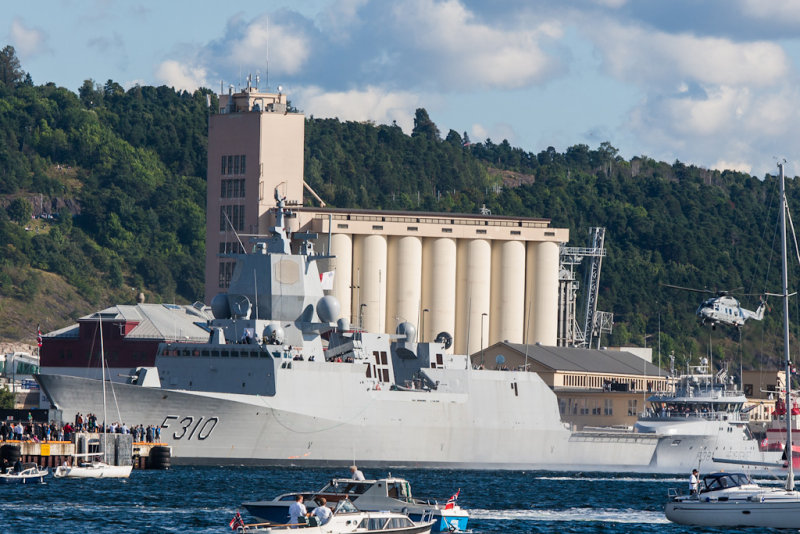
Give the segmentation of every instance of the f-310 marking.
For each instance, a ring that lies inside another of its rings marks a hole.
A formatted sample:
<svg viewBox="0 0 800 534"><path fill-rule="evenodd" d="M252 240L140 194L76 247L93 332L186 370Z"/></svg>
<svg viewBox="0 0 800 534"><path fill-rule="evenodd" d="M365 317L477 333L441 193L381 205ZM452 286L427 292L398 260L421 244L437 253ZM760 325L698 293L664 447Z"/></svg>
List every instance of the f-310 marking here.
<svg viewBox="0 0 800 534"><path fill-rule="evenodd" d="M205 440L210 436L220 419L215 416L209 417L201 416L195 421L195 417L191 416L167 415L161 425L163 429L170 428L170 421L177 422L177 429L172 433L172 438L178 440L184 439L190 440L194 437L199 440Z"/></svg>

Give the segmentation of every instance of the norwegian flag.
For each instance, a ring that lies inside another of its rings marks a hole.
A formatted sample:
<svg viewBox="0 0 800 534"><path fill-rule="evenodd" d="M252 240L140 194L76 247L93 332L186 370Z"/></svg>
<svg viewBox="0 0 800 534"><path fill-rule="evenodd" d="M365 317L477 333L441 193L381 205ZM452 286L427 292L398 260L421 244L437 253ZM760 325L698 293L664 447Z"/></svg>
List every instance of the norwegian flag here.
<svg viewBox="0 0 800 534"><path fill-rule="evenodd" d="M460 487L457 492L449 498L446 504L445 509L453 509L456 503L458 497L460 493Z"/></svg>
<svg viewBox="0 0 800 534"><path fill-rule="evenodd" d="M233 518L230 522L229 524L231 529L234 530L245 525L242 518L239 512L236 512L235 516Z"/></svg>
<svg viewBox="0 0 800 534"><path fill-rule="evenodd" d="M43 340L42 339L42 333L40 327L40 325L37 325L37 344L39 348L41 348Z"/></svg>

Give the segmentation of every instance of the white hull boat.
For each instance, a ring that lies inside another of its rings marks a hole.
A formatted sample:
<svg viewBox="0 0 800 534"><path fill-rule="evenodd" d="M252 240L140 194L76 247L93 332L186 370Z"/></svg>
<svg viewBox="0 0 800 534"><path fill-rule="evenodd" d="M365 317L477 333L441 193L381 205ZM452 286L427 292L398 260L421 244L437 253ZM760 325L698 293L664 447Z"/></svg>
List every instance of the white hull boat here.
<svg viewBox="0 0 800 534"><path fill-rule="evenodd" d="M128 478L132 470L132 466L122 466L110 465L104 462L97 461L87 462L74 466L58 466L54 472L54 477L59 478Z"/></svg>
<svg viewBox="0 0 800 534"><path fill-rule="evenodd" d="M35 464L27 463L22 465L21 470L16 471L12 468L7 469L5 473L0 474L0 483L5 484L20 484L43 483L45 478L49 473L49 468L41 468Z"/></svg>

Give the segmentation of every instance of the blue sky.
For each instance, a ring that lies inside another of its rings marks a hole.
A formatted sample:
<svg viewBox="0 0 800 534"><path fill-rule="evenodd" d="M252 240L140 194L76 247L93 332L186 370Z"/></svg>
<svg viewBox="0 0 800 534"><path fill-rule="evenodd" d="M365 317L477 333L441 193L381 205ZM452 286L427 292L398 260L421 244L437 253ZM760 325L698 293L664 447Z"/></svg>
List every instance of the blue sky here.
<svg viewBox="0 0 800 534"><path fill-rule="evenodd" d="M559 151L582 142L593 148L608 140L627 159L640 154L670 162L677 160L709 168L731 168L759 175L775 172L776 158L787 158L789 175L800 174L800 145L796 131L800 123L800 0L771 1L759 0L399 0L211 1L205 0L41 0L37 2L5 2L0 29L4 44L11 44L36 85L51 82L75 91L89 78L101 84L110 79L128 88L134 85L165 85L187 90L245 85L247 74L259 75L260 89L275 90L279 84L305 115L382 123L396 122L410 133L415 109L423 106L445 136L450 129L467 133L473 141L508 139L511 144L536 153L552 145Z"/></svg>

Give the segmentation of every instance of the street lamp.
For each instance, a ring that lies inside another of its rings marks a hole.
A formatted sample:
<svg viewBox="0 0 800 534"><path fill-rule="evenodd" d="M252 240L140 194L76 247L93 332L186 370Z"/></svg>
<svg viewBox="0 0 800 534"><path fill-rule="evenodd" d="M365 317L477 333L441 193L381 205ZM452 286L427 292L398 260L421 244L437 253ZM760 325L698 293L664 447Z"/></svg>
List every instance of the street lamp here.
<svg viewBox="0 0 800 534"><path fill-rule="evenodd" d="M481 316L481 364L483 367L484 363L484 318L489 316L488 315L487 313L482 313Z"/></svg>
<svg viewBox="0 0 800 534"><path fill-rule="evenodd" d="M429 312L430 310L426 308L422 310L422 317L420 331L419 336L420 342L424 342L424 331L425 313Z"/></svg>

